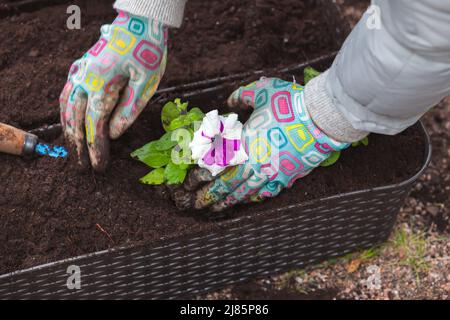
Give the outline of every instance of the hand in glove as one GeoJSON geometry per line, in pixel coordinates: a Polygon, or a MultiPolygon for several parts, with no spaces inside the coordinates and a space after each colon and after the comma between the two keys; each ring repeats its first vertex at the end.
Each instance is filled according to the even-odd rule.
{"type": "Polygon", "coordinates": [[[349,144],[336,141],[329,137],[316,126],[311,119],[305,107],[304,94],[304,87],[296,84],[278,79],[263,78],[261,80],[239,89],[230,96],[228,103],[230,107],[254,108],[253,113],[244,127],[242,138],[249,158],[245,164],[227,169],[222,175],[213,179],[206,169],[196,169],[191,172],[183,188],[175,191],[173,197],[178,207],[184,209],[192,208],[201,209],[208,207],[213,211],[221,211],[239,203],[258,202],[266,198],[271,198],[276,196],[285,188],[291,187],[295,181],[307,175],[329,157],[332,152],[347,148],[349,144]]]}
{"type": "Polygon", "coordinates": [[[111,25],[106,25],[101,28],[101,38],[84,56],[73,64],[70,70],[68,80],[60,97],[61,121],[66,137],[76,148],[81,166],[88,166],[90,161],[94,169],[100,171],[105,170],[109,159],[109,139],[117,139],[129,128],[143,110],[156,91],[165,70],[167,54],[167,28],[159,22],[145,18],[131,15],[122,11],[111,25]]]}

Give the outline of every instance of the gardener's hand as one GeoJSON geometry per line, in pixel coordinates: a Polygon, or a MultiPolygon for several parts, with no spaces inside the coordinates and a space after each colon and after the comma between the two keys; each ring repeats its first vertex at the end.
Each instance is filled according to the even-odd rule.
{"type": "Polygon", "coordinates": [[[232,94],[228,101],[229,107],[254,108],[253,113],[244,127],[243,140],[249,160],[240,166],[230,168],[220,176],[214,179],[205,169],[196,169],[191,171],[183,188],[175,191],[173,197],[178,207],[184,209],[192,208],[201,209],[208,207],[213,211],[220,211],[239,203],[258,202],[264,199],[277,196],[282,189],[291,187],[296,180],[305,176],[330,156],[331,152],[345,149],[349,144],[338,142],[327,136],[314,124],[305,108],[304,93],[304,88],[296,84],[278,79],[263,78],[259,81],[239,89],[232,94]]]}
{"type": "Polygon", "coordinates": [[[81,166],[88,166],[90,160],[94,169],[100,171],[105,170],[109,159],[109,138],[117,139],[132,125],[154,94],[164,73],[167,54],[167,28],[159,22],[131,15],[121,11],[115,21],[110,25],[102,26],[100,40],[79,60],[72,65],[67,82],[60,98],[61,120],[66,137],[76,148],[81,166]]]}

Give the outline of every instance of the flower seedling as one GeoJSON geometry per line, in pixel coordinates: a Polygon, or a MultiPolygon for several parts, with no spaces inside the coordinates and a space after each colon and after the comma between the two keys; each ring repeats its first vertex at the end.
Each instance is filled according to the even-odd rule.
{"type": "Polygon", "coordinates": [[[139,180],[144,184],[157,185],[166,184],[171,185],[183,183],[185,179],[189,169],[193,167],[194,163],[191,159],[191,153],[189,143],[192,141],[194,132],[200,121],[202,121],[205,115],[199,108],[193,108],[188,111],[188,103],[182,103],[180,99],[176,99],[174,102],[169,102],[164,106],[161,114],[161,118],[163,127],[166,132],[159,140],[153,141],[145,145],[131,154],[132,157],[144,163],[154,170],[139,180]]]}
{"type": "Polygon", "coordinates": [[[241,141],[243,126],[238,120],[237,114],[219,115],[218,110],[214,110],[205,115],[199,108],[193,108],[188,111],[188,103],[182,103],[179,98],[174,101],[167,103],[163,108],[161,116],[162,124],[166,132],[159,140],[153,141],[132,153],[131,156],[143,162],[154,170],[139,180],[144,184],[159,185],[164,184],[173,185],[183,183],[189,170],[196,165],[209,170],[214,177],[228,167],[244,163],[248,158],[241,141]]]}

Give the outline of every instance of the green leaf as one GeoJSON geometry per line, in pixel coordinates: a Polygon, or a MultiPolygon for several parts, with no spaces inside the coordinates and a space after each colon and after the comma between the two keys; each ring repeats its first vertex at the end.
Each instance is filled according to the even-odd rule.
{"type": "Polygon", "coordinates": [[[186,114],[181,114],[177,117],[172,120],[169,125],[166,126],[166,131],[172,131],[176,130],[180,128],[185,128],[189,127],[193,123],[202,121],[205,115],[204,114],[199,108],[193,108],[186,114]]]}
{"type": "Polygon", "coordinates": [[[167,132],[157,141],[155,141],[154,146],[155,150],[160,151],[165,151],[170,150],[175,146],[177,145],[177,141],[173,141],[172,138],[172,132],[167,132]]]}
{"type": "Polygon", "coordinates": [[[188,126],[191,124],[191,120],[189,119],[187,115],[180,115],[180,116],[173,120],[167,128],[168,131],[174,131],[180,128],[183,128],[188,126]]]}
{"type": "Polygon", "coordinates": [[[160,185],[164,183],[165,181],[165,169],[163,168],[159,168],[152,171],[148,174],[140,179],[140,182],[144,184],[155,185],[160,185]]]}
{"type": "Polygon", "coordinates": [[[187,169],[185,169],[171,162],[166,166],[164,174],[165,178],[167,181],[166,183],[170,185],[177,184],[182,184],[184,181],[186,177],[187,173],[187,169]]]}
{"type": "Polygon", "coordinates": [[[193,108],[188,112],[187,116],[191,122],[192,123],[198,121],[202,121],[205,116],[205,114],[200,110],[202,109],[197,108],[193,108]]]}
{"type": "Polygon", "coordinates": [[[155,153],[150,153],[141,159],[139,159],[150,167],[157,169],[165,166],[170,162],[171,156],[169,152],[153,152],[155,153]]]}
{"type": "Polygon", "coordinates": [[[181,114],[186,114],[188,106],[188,102],[183,103],[180,101],[182,100],[178,98],[174,100],[174,101],[181,112],[181,114]]]}
{"type": "Polygon", "coordinates": [[[181,99],[177,99],[173,102],[170,102],[166,103],[162,110],[161,117],[162,122],[163,126],[166,131],[169,131],[169,126],[171,122],[178,118],[181,115],[185,115],[187,112],[188,103],[181,103],[181,99]]]}
{"type": "Polygon", "coordinates": [[[368,136],[366,137],[360,141],[361,144],[366,147],[369,145],[369,138],[368,136]]]}
{"type": "Polygon", "coordinates": [[[365,138],[361,140],[361,142],[364,146],[368,146],[369,144],[369,139],[367,135],[365,138]]]}
{"type": "Polygon", "coordinates": [[[369,140],[368,136],[359,141],[355,142],[352,143],[352,147],[357,147],[362,145],[364,146],[368,146],[369,144],[369,140]]]}
{"type": "Polygon", "coordinates": [[[181,167],[179,168],[183,170],[188,170],[192,168],[193,166],[194,168],[194,164],[188,163],[181,163],[177,166],[181,167]]]}
{"type": "Polygon", "coordinates": [[[320,75],[321,73],[313,68],[311,67],[306,67],[304,70],[304,79],[305,85],[314,78],[320,75]]]}
{"type": "Polygon", "coordinates": [[[180,112],[174,102],[169,102],[167,103],[166,103],[162,110],[161,116],[162,124],[165,130],[168,131],[168,127],[173,119],[177,118],[180,114],[180,112]]]}
{"type": "Polygon", "coordinates": [[[333,152],[332,152],[329,158],[322,162],[321,165],[322,167],[326,167],[334,165],[339,159],[341,155],[341,152],[337,151],[333,152]]]}
{"type": "Polygon", "coordinates": [[[141,161],[143,161],[143,157],[144,158],[150,154],[158,151],[156,148],[156,141],[153,141],[136,150],[132,153],[131,152],[131,157],[135,158],[141,161]]]}

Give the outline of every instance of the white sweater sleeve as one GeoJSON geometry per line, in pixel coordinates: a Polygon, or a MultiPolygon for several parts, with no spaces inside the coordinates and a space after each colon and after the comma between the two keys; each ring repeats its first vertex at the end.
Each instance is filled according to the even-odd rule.
{"type": "Polygon", "coordinates": [[[349,36],[330,70],[307,85],[305,91],[306,106],[314,120],[321,129],[338,140],[347,142],[361,137],[366,131],[390,135],[399,133],[416,122],[423,114],[450,93],[450,1],[434,0],[375,0],[371,11],[367,12],[349,36]],[[377,13],[381,24],[377,25],[377,13]]]}
{"type": "Polygon", "coordinates": [[[122,10],[130,13],[136,15],[151,18],[171,27],[180,27],[182,23],[184,12],[185,4],[187,0],[117,0],[114,5],[114,9],[122,10]]]}

